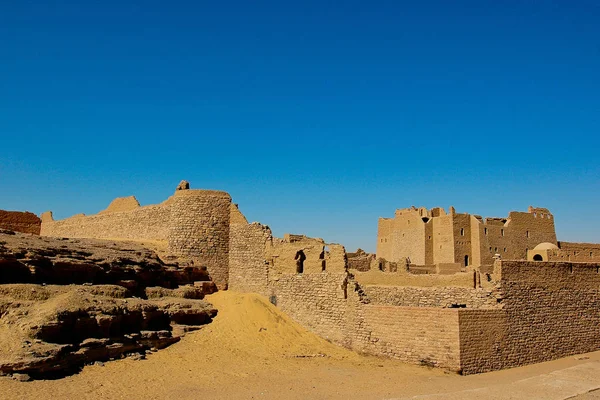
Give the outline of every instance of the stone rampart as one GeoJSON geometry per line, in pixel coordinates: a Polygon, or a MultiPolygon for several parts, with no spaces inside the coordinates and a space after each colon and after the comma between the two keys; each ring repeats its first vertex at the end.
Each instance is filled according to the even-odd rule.
{"type": "Polygon", "coordinates": [[[229,248],[229,230],[231,207],[231,197],[225,192],[206,190],[194,190],[185,189],[176,191],[174,195],[161,204],[141,207],[133,196],[124,198],[115,199],[107,209],[95,215],[86,216],[81,214],[62,220],[54,221],[50,212],[42,216],[41,234],[46,236],[80,238],[88,238],[163,242],[170,254],[183,259],[189,259],[199,266],[206,266],[212,278],[220,289],[226,288],[228,280],[229,248]]]}
{"type": "Polygon", "coordinates": [[[63,220],[49,221],[44,218],[41,227],[41,235],[57,237],[135,240],[168,241],[171,211],[169,206],[159,205],[150,205],[142,207],[138,207],[129,211],[103,212],[90,216],[78,215],[63,220]]]}

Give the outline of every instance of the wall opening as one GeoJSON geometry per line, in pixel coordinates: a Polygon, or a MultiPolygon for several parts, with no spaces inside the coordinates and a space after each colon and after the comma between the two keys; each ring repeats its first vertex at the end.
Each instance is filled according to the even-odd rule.
{"type": "Polygon", "coordinates": [[[501,236],[504,236],[504,229],[501,229],[501,236]]]}
{"type": "Polygon", "coordinates": [[[423,222],[427,223],[429,220],[429,218],[427,217],[422,217],[423,222]]]}
{"type": "Polygon", "coordinates": [[[527,229],[526,233],[526,237],[529,238],[530,237],[529,232],[527,229]]]}
{"type": "Polygon", "coordinates": [[[466,266],[464,267],[469,266],[469,256],[467,255],[465,255],[464,260],[464,264],[466,266]]]}
{"type": "Polygon", "coordinates": [[[461,236],[464,236],[464,228],[461,228],[460,233],[461,236]]]}
{"type": "Polygon", "coordinates": [[[488,232],[487,228],[484,228],[484,235],[487,235],[488,233],[488,232]]]}
{"type": "Polygon", "coordinates": [[[324,271],[326,270],[326,263],[325,256],[325,252],[327,248],[326,246],[320,254],[319,258],[321,261],[321,270],[324,271]]]}
{"type": "Polygon", "coordinates": [[[573,274],[574,272],[572,264],[570,267],[570,273],[573,274]]]}
{"type": "Polygon", "coordinates": [[[533,256],[533,260],[536,261],[543,261],[543,259],[542,255],[538,254],[536,254],[533,256]]]}
{"type": "Polygon", "coordinates": [[[303,251],[304,250],[298,250],[295,256],[296,264],[296,273],[301,274],[303,273],[304,265],[304,261],[306,260],[306,256],[303,251]]]}

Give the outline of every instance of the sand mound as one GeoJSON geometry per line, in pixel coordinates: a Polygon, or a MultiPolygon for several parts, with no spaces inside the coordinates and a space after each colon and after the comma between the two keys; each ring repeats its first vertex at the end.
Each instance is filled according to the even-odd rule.
{"type": "Polygon", "coordinates": [[[245,356],[270,358],[277,357],[289,358],[300,357],[315,357],[358,358],[357,354],[346,350],[332,344],[308,331],[270,303],[262,296],[255,294],[240,294],[227,291],[211,295],[208,300],[218,309],[224,311],[214,320],[213,325],[204,328],[206,337],[211,336],[211,342],[217,341],[220,348],[238,354],[245,353],[245,356]]]}

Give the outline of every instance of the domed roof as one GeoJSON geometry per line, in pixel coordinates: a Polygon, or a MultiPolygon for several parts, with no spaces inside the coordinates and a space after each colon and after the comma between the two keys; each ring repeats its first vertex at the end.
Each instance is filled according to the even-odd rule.
{"type": "Polygon", "coordinates": [[[536,246],[535,246],[534,250],[550,250],[559,249],[557,245],[548,242],[544,242],[542,243],[541,243],[536,246]]]}

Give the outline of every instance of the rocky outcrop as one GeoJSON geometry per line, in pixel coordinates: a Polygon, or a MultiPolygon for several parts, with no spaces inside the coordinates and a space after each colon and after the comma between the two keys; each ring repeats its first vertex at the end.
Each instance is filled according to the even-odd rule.
{"type": "Polygon", "coordinates": [[[197,281],[211,281],[206,268],[193,265],[163,262],[155,252],[132,242],[115,242],[106,240],[53,238],[20,234],[7,231],[0,231],[0,284],[19,283],[55,284],[59,285],[72,284],[115,284],[125,287],[141,298],[145,296],[145,287],[155,287],[176,288],[181,285],[192,284],[197,281]]]}
{"type": "Polygon", "coordinates": [[[44,286],[28,284],[11,285],[0,285],[0,374],[25,374],[34,379],[61,377],[77,371],[86,364],[105,361],[129,355],[142,358],[149,352],[158,350],[178,341],[183,334],[210,322],[217,312],[205,301],[168,297],[160,297],[149,300],[131,297],[131,293],[123,287],[112,285],[86,286],[71,285],[67,286],[44,286]]]}
{"type": "Polygon", "coordinates": [[[10,374],[18,380],[61,377],[77,371],[86,364],[105,361],[130,355],[138,358],[176,342],[186,333],[210,322],[217,311],[202,299],[205,295],[216,291],[216,286],[210,279],[206,269],[192,264],[165,263],[155,252],[135,243],[88,239],[63,239],[24,234],[3,230],[0,234],[0,374],[10,374]]]}
{"type": "Polygon", "coordinates": [[[34,234],[39,235],[41,227],[41,219],[31,212],[24,212],[0,210],[0,229],[3,229],[18,232],[34,234]]]}

